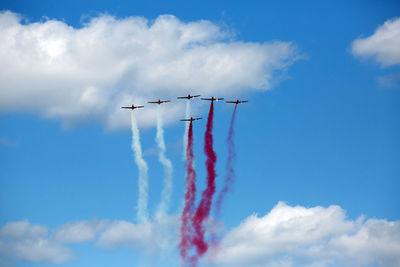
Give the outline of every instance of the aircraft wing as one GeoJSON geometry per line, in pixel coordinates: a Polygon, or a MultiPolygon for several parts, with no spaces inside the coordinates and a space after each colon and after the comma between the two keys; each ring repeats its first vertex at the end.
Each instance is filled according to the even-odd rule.
{"type": "Polygon", "coordinates": [[[153,103],[158,104],[160,102],[156,101],[150,101],[147,103],[153,103]]]}
{"type": "Polygon", "coordinates": [[[191,96],[194,97],[199,97],[201,95],[193,95],[195,96],[191,96]]]}
{"type": "Polygon", "coordinates": [[[169,100],[165,100],[163,101],[160,102],[163,103],[172,102],[169,100]]]}
{"type": "Polygon", "coordinates": [[[122,107],[120,108],[127,109],[131,109],[133,107],[122,107]]]}
{"type": "Polygon", "coordinates": [[[245,103],[249,101],[246,100],[244,101],[238,101],[241,103],[245,103]]]}
{"type": "Polygon", "coordinates": [[[179,121],[191,121],[191,119],[182,119],[179,121]]]}
{"type": "Polygon", "coordinates": [[[238,103],[235,101],[224,101],[227,103],[238,103]]]}
{"type": "Polygon", "coordinates": [[[135,106],[135,108],[143,108],[145,106],[135,106]]]}
{"type": "Polygon", "coordinates": [[[188,99],[188,97],[186,96],[184,97],[177,97],[177,99],[188,99]]]}
{"type": "Polygon", "coordinates": [[[209,101],[213,100],[210,98],[200,98],[203,100],[211,100],[209,101]]]}
{"type": "Polygon", "coordinates": [[[201,117],[197,118],[192,119],[194,120],[199,120],[203,118],[201,117]]]}

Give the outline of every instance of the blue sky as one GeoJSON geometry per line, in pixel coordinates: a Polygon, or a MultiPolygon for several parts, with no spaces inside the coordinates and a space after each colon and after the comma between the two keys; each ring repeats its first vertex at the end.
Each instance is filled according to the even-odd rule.
{"type": "MultiPolygon", "coordinates": [[[[399,46],[391,51],[394,63],[379,59],[379,47],[355,50],[353,41],[373,36],[377,28],[399,16],[400,6],[396,1],[301,1],[257,1],[231,3],[227,1],[166,2],[160,1],[135,2],[115,1],[66,1],[57,4],[53,1],[2,1],[0,9],[23,15],[27,20],[21,24],[46,23],[46,18],[59,21],[76,29],[83,28],[89,20],[109,14],[119,21],[131,16],[146,18],[150,26],[161,15],[173,15],[182,24],[204,20],[210,22],[203,27],[220,27],[216,34],[227,34],[216,42],[212,37],[207,41],[228,44],[238,42],[249,49],[257,49],[247,44],[263,44],[275,41],[290,43],[292,49],[267,70],[260,67],[261,71],[273,75],[268,86],[253,86],[252,74],[235,83],[203,90],[201,86],[176,77],[170,82],[199,88],[192,93],[250,99],[249,103],[238,106],[235,137],[237,154],[235,190],[229,194],[224,204],[222,220],[225,225],[226,240],[236,240],[230,229],[241,230],[239,224],[253,214],[263,217],[272,210],[280,211],[279,201],[284,201],[288,207],[310,209],[321,205],[328,214],[330,205],[337,205],[346,217],[338,221],[357,225],[357,217],[365,215],[365,220],[376,218],[396,225],[388,226],[395,236],[400,235],[399,219],[400,133],[400,81],[399,39],[393,41],[399,46]]],[[[27,220],[31,225],[40,225],[49,229],[49,238],[68,222],[99,220],[136,222],[137,184],[137,168],[134,163],[128,117],[117,119],[97,111],[85,110],[82,121],[78,115],[49,115],[52,101],[62,101],[54,95],[48,98],[40,93],[42,82],[34,79],[36,65],[32,65],[33,75],[13,73],[8,77],[10,66],[3,63],[0,88],[5,88],[11,84],[35,84],[14,94],[11,89],[3,90],[2,97],[10,97],[0,103],[0,225],[5,236],[5,224],[27,220]]],[[[93,237],[88,242],[56,243],[71,249],[76,256],[62,262],[62,266],[171,266],[179,264],[179,255],[174,248],[155,256],[139,245],[124,244],[109,248],[93,237]]],[[[166,111],[175,101],[165,106],[167,156],[172,160],[174,168],[174,189],[170,211],[171,215],[180,213],[184,191],[185,172],[182,157],[182,137],[185,126],[175,121],[185,115],[179,110],[166,111]]],[[[142,146],[149,168],[149,213],[155,212],[162,186],[163,171],[157,157],[154,117],[145,117],[140,125],[142,146]]],[[[214,138],[219,178],[223,178],[227,147],[225,143],[233,106],[216,102],[214,138]]],[[[253,266],[277,266],[276,261],[284,259],[282,266],[305,266],[319,261],[311,256],[305,262],[291,255],[292,249],[283,248],[281,252],[255,259],[243,254],[242,266],[253,266]]],[[[204,120],[194,124],[196,167],[199,191],[204,188],[205,171],[202,147],[205,124],[204,120]]],[[[15,266],[47,266],[52,261],[19,256],[8,257],[4,249],[4,237],[0,244],[0,264],[15,266]]],[[[329,258],[325,266],[383,266],[389,262],[379,256],[364,262],[350,255],[344,259],[329,258]]],[[[106,65],[102,83],[111,90],[129,90],[130,82],[122,79],[110,85],[107,79],[109,73],[106,65]]],[[[155,83],[153,90],[169,97],[185,93],[185,88],[178,92],[161,83],[155,83]]],[[[192,101],[194,112],[205,117],[209,106],[199,101],[192,101]]],[[[219,257],[215,263],[204,261],[201,266],[235,266],[219,257]]],[[[52,83],[57,88],[61,88],[66,80],[56,75],[52,83]]],[[[137,117],[150,116],[146,109],[136,111],[137,117]]],[[[244,59],[243,66],[254,66],[244,59]]],[[[142,100],[150,96],[135,94],[142,100]]],[[[400,262],[395,256],[393,267],[400,262]]],[[[274,47],[264,53],[274,53],[274,47]]],[[[367,221],[359,227],[369,227],[367,221]]],[[[94,79],[103,77],[89,76],[94,79]]]]}

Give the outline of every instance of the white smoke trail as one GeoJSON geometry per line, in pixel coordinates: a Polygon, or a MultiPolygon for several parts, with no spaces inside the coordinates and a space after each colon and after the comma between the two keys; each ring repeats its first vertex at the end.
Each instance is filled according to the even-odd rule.
{"type": "Polygon", "coordinates": [[[169,206],[173,187],[173,169],[171,161],[165,156],[166,151],[166,147],[164,139],[163,126],[161,108],[159,104],[157,111],[157,126],[156,141],[158,146],[159,154],[158,153],[160,163],[163,165],[164,171],[164,186],[161,195],[161,200],[156,214],[156,218],[159,219],[166,214],[167,210],[169,206]]]}
{"type": "MultiPolygon", "coordinates": [[[[186,152],[188,140],[188,135],[189,123],[185,123],[185,130],[183,138],[183,160],[186,161],[186,152]]],[[[186,110],[185,119],[189,119],[191,115],[191,111],[190,100],[188,100],[186,104],[186,110]]]]}
{"type": "Polygon", "coordinates": [[[135,156],[135,162],[138,166],[139,174],[138,182],[139,194],[137,208],[137,219],[141,222],[146,222],[148,217],[147,213],[148,197],[148,166],[145,160],[143,159],[141,147],[139,130],[136,122],[135,113],[132,109],[131,117],[132,129],[132,148],[134,152],[135,156]]]}

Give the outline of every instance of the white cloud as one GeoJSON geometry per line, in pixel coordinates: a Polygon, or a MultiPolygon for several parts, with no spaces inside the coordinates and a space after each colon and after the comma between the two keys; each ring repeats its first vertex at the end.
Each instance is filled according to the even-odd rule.
{"type": "Polygon", "coordinates": [[[129,247],[136,249],[143,249],[149,252],[160,254],[164,254],[173,251],[177,247],[179,240],[179,228],[180,219],[178,215],[163,216],[159,221],[151,221],[144,223],[136,224],[125,221],[115,221],[103,232],[101,234],[97,242],[98,245],[104,248],[129,247]]]}
{"type": "Polygon", "coordinates": [[[74,257],[72,251],[68,248],[57,242],[55,242],[48,237],[48,228],[38,225],[32,225],[27,221],[11,222],[0,228],[0,255],[4,262],[6,258],[16,258],[23,261],[34,262],[41,262],[55,264],[62,263],[70,260],[74,257]]]}
{"type": "Polygon", "coordinates": [[[359,38],[352,42],[352,51],[353,55],[358,56],[364,58],[373,58],[383,66],[388,66],[395,65],[400,63],[400,18],[395,18],[385,22],[385,23],[377,28],[374,34],[366,38],[359,38]]]}
{"type": "Polygon", "coordinates": [[[338,206],[306,208],[299,206],[291,207],[280,201],[265,217],[259,217],[255,215],[249,217],[240,225],[229,232],[222,241],[219,255],[217,257],[217,263],[223,266],[275,266],[279,263],[284,266],[344,266],[367,266],[375,263],[381,266],[400,266],[400,221],[390,222],[384,220],[370,219],[364,222],[362,217],[355,221],[346,219],[345,211],[338,206]]]}
{"type": "Polygon", "coordinates": [[[175,250],[179,241],[179,216],[175,215],[168,215],[151,222],[136,224],[122,220],[111,222],[107,220],[98,220],[69,222],[52,231],[44,226],[31,224],[26,220],[8,223],[0,228],[0,263],[16,260],[30,262],[39,262],[51,264],[57,264],[66,262],[75,259],[74,254],[71,248],[64,245],[66,244],[79,243],[95,241],[98,246],[106,249],[113,249],[121,247],[127,247],[161,255],[175,250]]]}
{"type": "Polygon", "coordinates": [[[348,233],[334,237],[327,245],[327,252],[338,257],[343,262],[350,266],[363,266],[375,263],[379,264],[381,266],[400,266],[400,221],[390,222],[385,220],[371,219],[358,227],[354,233],[348,233]]]}
{"type": "MultiPolygon", "coordinates": [[[[254,215],[248,217],[238,226],[228,231],[222,240],[216,253],[211,250],[206,260],[208,264],[227,267],[242,266],[257,267],[276,266],[285,267],[300,266],[317,267],[340,266],[371,266],[394,267],[400,265],[400,221],[389,221],[381,219],[366,219],[362,216],[355,220],[348,219],[343,209],[339,206],[315,207],[290,206],[280,201],[269,213],[261,217],[254,215]]],[[[179,215],[169,215],[160,220],[137,224],[122,220],[112,221],[100,220],[69,222],[52,231],[43,226],[31,224],[27,221],[11,222],[0,228],[0,262],[6,262],[11,257],[15,259],[32,262],[61,263],[72,260],[74,255],[71,249],[65,246],[65,243],[93,242],[97,247],[105,249],[116,249],[126,247],[153,255],[164,255],[164,258],[176,258],[179,239],[179,231],[180,219],[179,215]]]]}
{"type": "Polygon", "coordinates": [[[32,225],[26,220],[23,221],[11,222],[0,228],[0,264],[2,260],[5,262],[14,259],[30,262],[40,262],[54,264],[63,263],[74,259],[74,254],[71,249],[65,246],[66,243],[81,243],[95,240],[98,233],[106,228],[109,222],[105,220],[82,221],[74,222],[69,222],[61,226],[54,231],[49,231],[48,228],[40,225],[32,225]]]}
{"type": "Polygon", "coordinates": [[[106,221],[93,220],[91,221],[82,221],[66,223],[59,228],[55,234],[54,238],[57,242],[64,243],[79,243],[94,240],[97,234],[105,228],[109,223],[106,221]]]}
{"type": "MultiPolygon", "coordinates": [[[[131,17],[120,19],[107,15],[103,15],[93,18],[81,28],[74,28],[61,21],[53,20],[31,23],[22,23],[20,15],[7,11],[0,13],[0,112],[12,111],[33,112],[51,118],[59,118],[66,124],[96,120],[102,122],[109,128],[121,128],[129,125],[129,113],[120,109],[120,105],[143,104],[149,99],[166,97],[173,98],[188,91],[209,95],[214,94],[228,96],[240,95],[245,92],[270,89],[278,80],[276,73],[285,71],[299,56],[296,46],[289,42],[254,43],[232,40],[232,36],[217,25],[205,20],[185,23],[173,16],[167,15],[160,16],[152,23],[142,17],[131,17]]],[[[149,112],[150,106],[146,105],[145,110],[140,111],[139,122],[143,126],[155,124],[155,112],[149,112]]],[[[169,105],[167,123],[175,120],[177,115],[184,113],[183,103],[175,103],[169,105]]]]}

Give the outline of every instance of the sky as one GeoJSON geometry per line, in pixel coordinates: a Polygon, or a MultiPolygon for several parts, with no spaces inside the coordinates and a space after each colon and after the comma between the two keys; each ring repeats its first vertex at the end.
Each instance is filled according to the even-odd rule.
{"type": "MultiPolygon", "coordinates": [[[[0,266],[183,266],[178,247],[180,218],[185,190],[185,165],[183,157],[185,125],[178,120],[185,118],[185,101],[176,100],[177,96],[190,94],[250,100],[238,106],[235,124],[236,176],[223,204],[221,217],[213,223],[213,211],[206,231],[216,231],[221,238],[218,249],[211,249],[200,261],[198,266],[400,266],[400,181],[400,4],[396,1],[167,1],[40,1],[2,0],[0,7],[0,266]],[[171,98],[172,102],[161,105],[167,159],[171,159],[173,170],[173,189],[167,213],[158,221],[155,217],[164,180],[163,165],[159,163],[156,138],[157,110],[146,101],[171,98]],[[148,221],[144,222],[137,217],[139,170],[131,147],[132,139],[130,112],[119,107],[143,104],[145,108],[135,110],[144,160],[148,166],[148,221]]],[[[209,103],[194,98],[191,102],[191,113],[204,119],[193,123],[195,167],[197,174],[197,203],[205,186],[206,173],[203,147],[209,103]]],[[[217,193],[222,187],[228,148],[226,142],[233,105],[215,101],[214,148],[217,154],[217,193]]]]}

